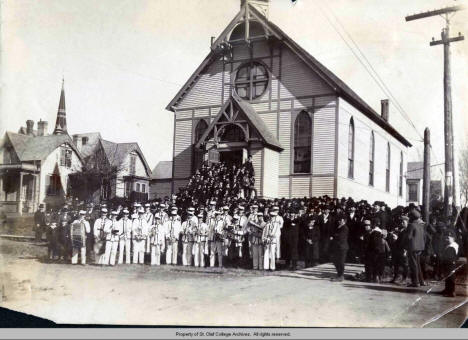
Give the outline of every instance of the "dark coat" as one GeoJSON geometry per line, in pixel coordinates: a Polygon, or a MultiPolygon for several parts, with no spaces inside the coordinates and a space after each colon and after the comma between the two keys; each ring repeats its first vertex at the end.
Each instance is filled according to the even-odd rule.
{"type": "Polygon", "coordinates": [[[426,238],[425,227],[424,223],[416,220],[410,223],[406,231],[407,249],[409,251],[423,251],[425,248],[426,238]]]}
{"type": "Polygon", "coordinates": [[[45,213],[38,210],[34,215],[34,220],[36,225],[39,224],[41,226],[45,226],[46,224],[46,217],[45,213]]]}
{"type": "Polygon", "coordinates": [[[332,235],[334,228],[334,221],[333,217],[330,213],[326,222],[324,221],[324,217],[322,214],[320,217],[318,225],[320,229],[320,236],[322,240],[328,241],[330,236],[332,235]]]}
{"type": "Polygon", "coordinates": [[[348,235],[349,231],[347,225],[342,225],[344,226],[335,229],[332,235],[333,239],[331,242],[331,250],[334,251],[344,251],[349,249],[348,240],[348,235]]]}

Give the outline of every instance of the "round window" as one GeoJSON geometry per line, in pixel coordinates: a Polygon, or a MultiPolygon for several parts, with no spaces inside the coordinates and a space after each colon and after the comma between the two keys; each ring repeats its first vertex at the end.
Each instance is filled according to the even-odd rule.
{"type": "Polygon", "coordinates": [[[268,73],[266,68],[263,64],[256,62],[251,62],[241,66],[238,70],[235,81],[235,89],[237,94],[243,99],[252,100],[257,98],[264,94],[267,88],[268,84],[268,73]]]}

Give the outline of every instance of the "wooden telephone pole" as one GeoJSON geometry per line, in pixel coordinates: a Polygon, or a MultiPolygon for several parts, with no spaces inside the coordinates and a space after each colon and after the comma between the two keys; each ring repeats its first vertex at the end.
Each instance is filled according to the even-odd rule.
{"type": "Polygon", "coordinates": [[[442,16],[445,19],[446,25],[442,30],[441,39],[436,41],[432,39],[429,46],[444,45],[444,128],[445,150],[445,178],[444,201],[444,211],[447,218],[452,216],[452,209],[454,193],[454,189],[453,185],[454,181],[453,172],[455,168],[454,160],[453,137],[452,105],[451,92],[450,52],[450,43],[465,40],[461,33],[456,37],[450,38],[449,34],[450,28],[450,20],[449,15],[463,9],[461,6],[454,6],[413,15],[405,17],[406,21],[410,21],[438,15],[442,16]]]}
{"type": "Polygon", "coordinates": [[[427,223],[429,223],[430,205],[430,183],[431,179],[430,170],[431,172],[430,165],[431,160],[430,146],[431,148],[430,141],[430,131],[427,127],[424,132],[424,156],[423,179],[423,220],[427,223]]]}

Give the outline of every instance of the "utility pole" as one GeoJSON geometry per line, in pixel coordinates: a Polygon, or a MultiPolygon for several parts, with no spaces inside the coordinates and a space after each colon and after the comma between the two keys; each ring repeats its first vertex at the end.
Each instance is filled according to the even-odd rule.
{"type": "Polygon", "coordinates": [[[427,127],[424,132],[424,157],[423,180],[423,218],[426,223],[429,223],[430,203],[430,183],[431,179],[430,170],[430,161],[431,163],[430,156],[431,156],[430,149],[431,145],[430,144],[430,131],[427,127]]]}
{"type": "Polygon", "coordinates": [[[450,20],[449,15],[463,9],[461,6],[453,6],[417,14],[405,17],[406,21],[410,21],[438,15],[442,16],[446,22],[446,26],[442,29],[441,40],[436,40],[432,39],[429,46],[444,45],[444,129],[445,151],[445,178],[444,201],[444,210],[446,218],[452,217],[452,209],[454,193],[453,182],[453,173],[455,165],[453,156],[454,152],[453,145],[453,132],[452,111],[451,88],[450,55],[450,43],[465,40],[461,33],[456,37],[450,38],[449,34],[450,30],[450,20]]]}

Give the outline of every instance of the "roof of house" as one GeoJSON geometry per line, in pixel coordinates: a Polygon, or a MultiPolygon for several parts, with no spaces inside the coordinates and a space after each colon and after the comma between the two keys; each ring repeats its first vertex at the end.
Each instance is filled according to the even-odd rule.
{"type": "Polygon", "coordinates": [[[407,174],[406,178],[409,179],[422,179],[423,177],[423,171],[424,163],[422,162],[408,162],[407,167],[407,174]]]}
{"type": "MultiPolygon", "coordinates": [[[[18,131],[18,134],[22,134],[27,135],[27,127],[21,126],[18,131]]],[[[32,135],[35,136],[37,136],[37,129],[33,129],[32,131],[32,135]]]]}
{"type": "Polygon", "coordinates": [[[90,132],[92,133],[88,133],[74,134],[72,136],[73,138],[78,137],[83,138],[81,137],[86,137],[88,138],[88,142],[83,145],[82,143],[80,151],[83,157],[86,158],[93,154],[96,150],[96,149],[99,145],[99,140],[102,139],[101,134],[98,132],[90,132]]]}
{"type": "Polygon", "coordinates": [[[160,161],[155,167],[152,172],[151,180],[152,179],[171,179],[172,177],[172,172],[173,162],[171,161],[160,161]]]}
{"type": "Polygon", "coordinates": [[[81,161],[82,156],[75,146],[70,136],[66,134],[58,135],[36,136],[37,137],[10,132],[6,132],[6,136],[10,141],[20,161],[26,161],[43,160],[59,146],[65,143],[69,144],[71,148],[75,151],[80,159],[81,161]]]}
{"type": "Polygon", "coordinates": [[[148,176],[151,176],[151,170],[137,142],[125,143],[116,143],[112,142],[102,139],[100,139],[104,152],[110,164],[114,166],[119,166],[124,161],[128,154],[134,151],[140,156],[143,162],[148,176]]]}
{"type": "MultiPolygon", "coordinates": [[[[412,146],[410,142],[404,137],[374,110],[345,83],[299,45],[277,26],[264,17],[256,8],[247,3],[251,16],[265,26],[270,33],[275,37],[280,40],[302,59],[308,67],[309,67],[334,89],[337,94],[361,111],[371,120],[393,136],[404,145],[408,147],[412,146]]],[[[245,11],[245,5],[241,10],[216,40],[211,47],[211,51],[208,55],[168,105],[167,110],[174,111],[173,107],[187,92],[190,87],[198,78],[203,71],[212,61],[216,54],[217,49],[227,38],[230,32],[242,18],[245,11]]]]}

